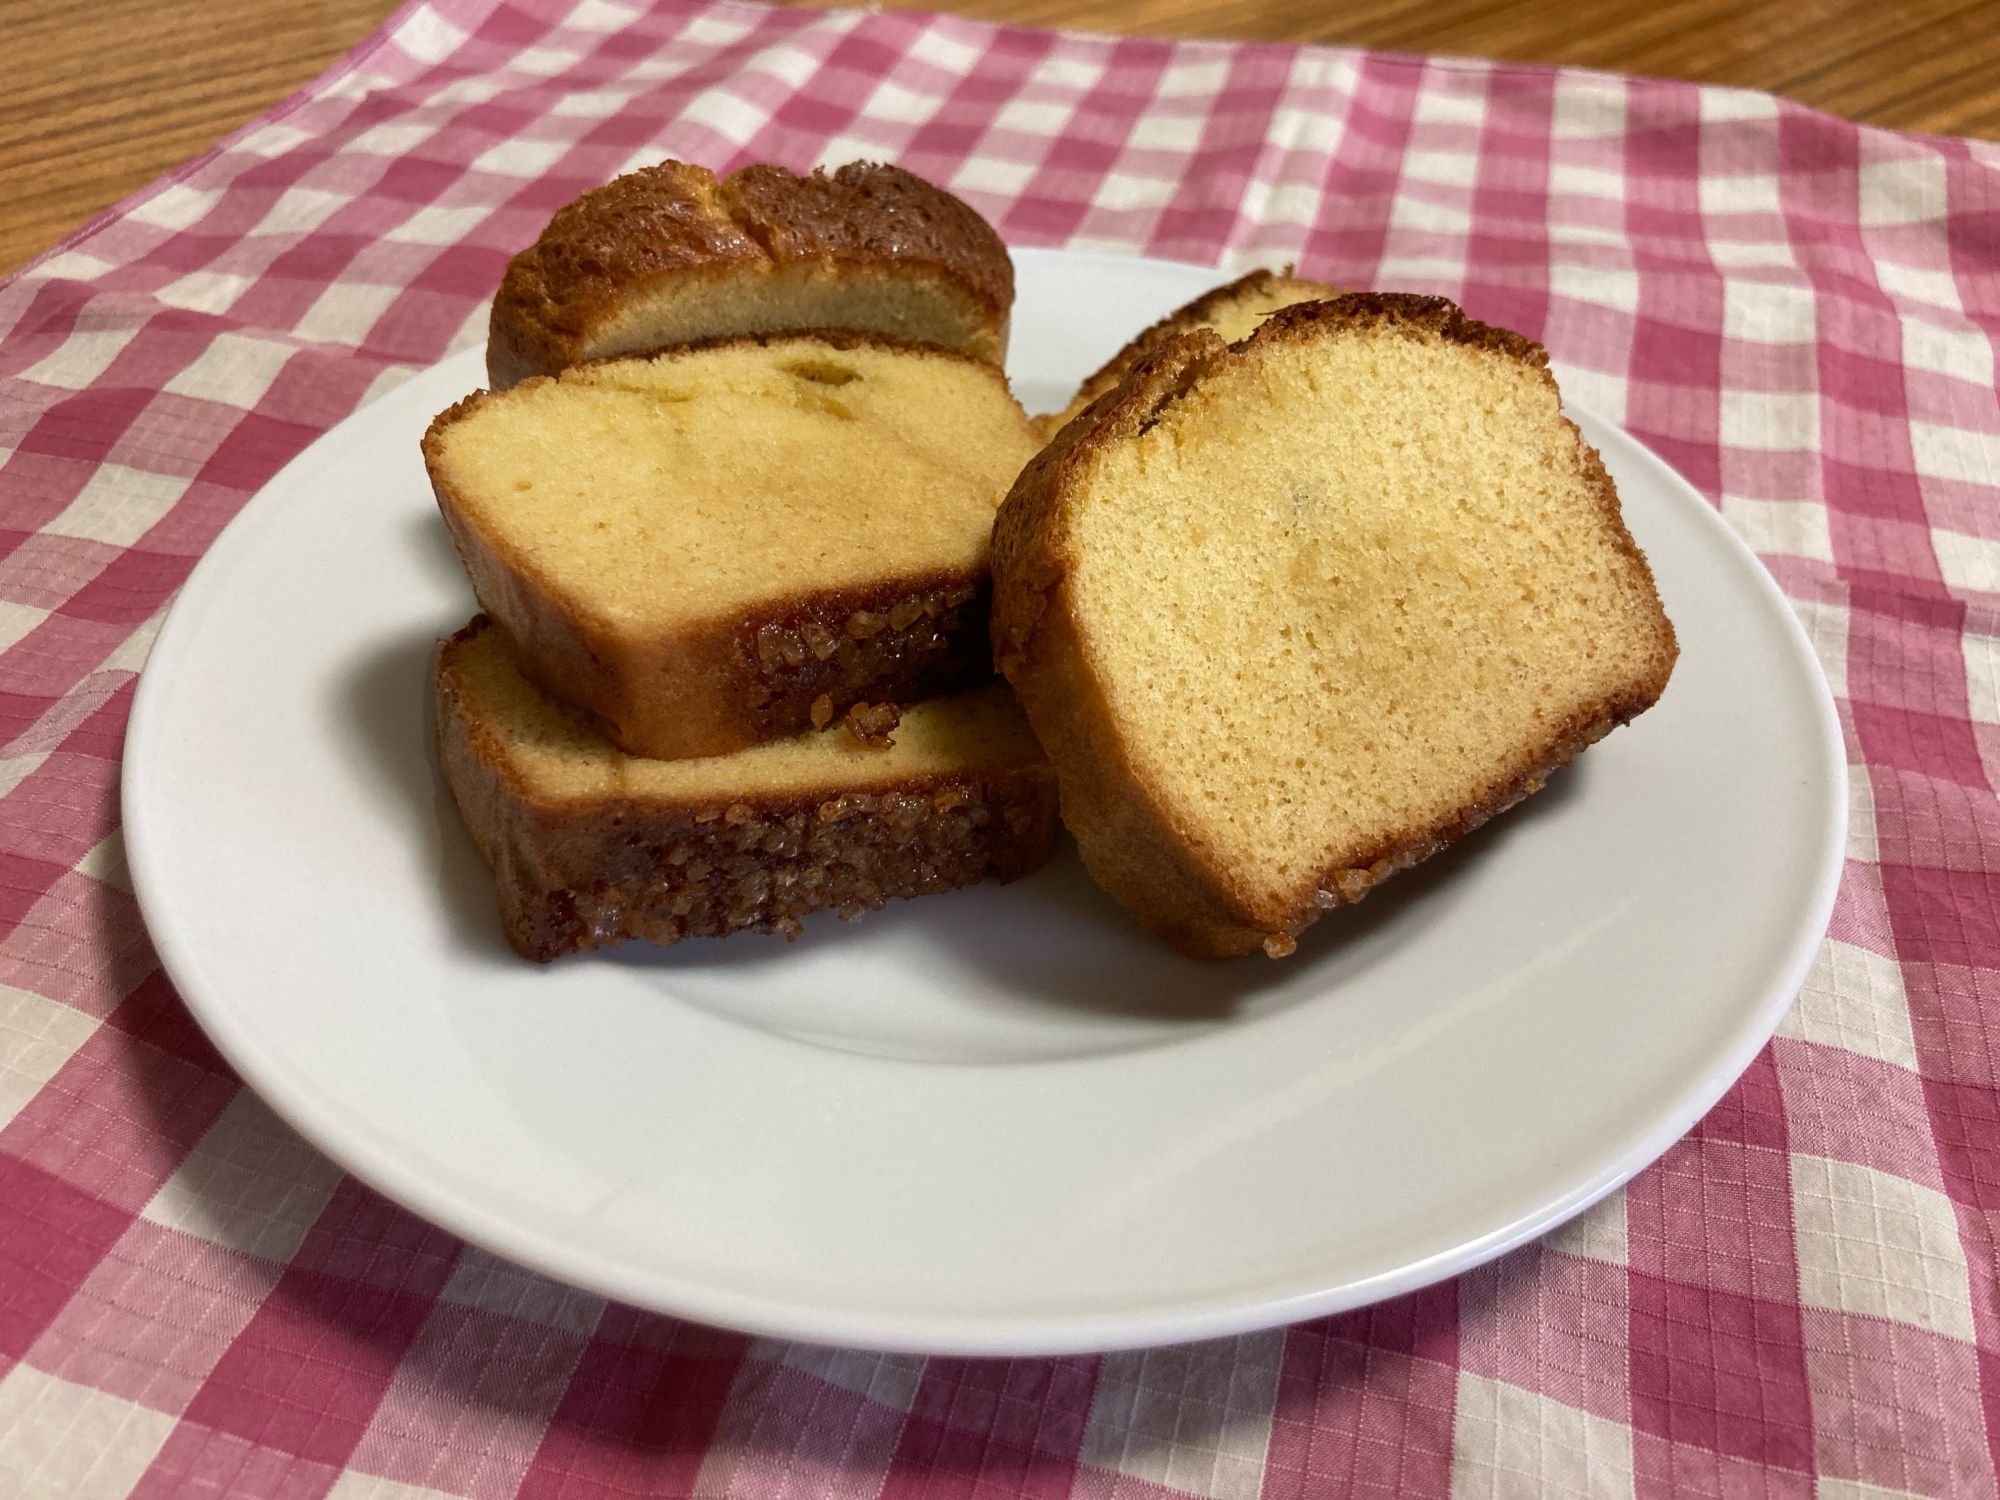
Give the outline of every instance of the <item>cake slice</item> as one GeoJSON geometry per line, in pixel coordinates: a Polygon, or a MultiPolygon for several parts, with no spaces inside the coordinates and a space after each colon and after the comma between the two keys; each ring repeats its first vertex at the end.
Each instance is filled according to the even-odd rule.
{"type": "Polygon", "coordinates": [[[858,329],[958,349],[995,364],[1004,362],[1014,290],[1011,260],[993,228],[964,202],[901,168],[859,162],[801,178],[775,165],[747,166],[719,182],[706,167],[671,161],[617,178],[560,209],[534,245],[512,258],[493,304],[487,354],[490,383],[497,389],[588,360],[743,334],[822,328],[858,329]]]}
{"type": "Polygon", "coordinates": [[[1206,327],[1232,343],[1248,337],[1267,316],[1285,306],[1338,296],[1338,287],[1262,268],[1206,293],[1141,332],[1082,384],[1066,409],[1033,419],[1046,440],[1051,437],[1095,400],[1118,385],[1135,364],[1175,335],[1206,327]]]}
{"type": "Polygon", "coordinates": [[[994,540],[994,651],[1060,776],[1063,814],[1094,877],[1146,926],[1187,955],[1283,954],[1321,910],[1352,900],[1539,788],[1554,769],[1659,698],[1676,658],[1675,638],[1601,460],[1564,416],[1540,346],[1469,319],[1442,298],[1351,295],[1281,310],[1234,347],[1207,330],[1168,339],[1029,465],[1000,513],[994,540]]]}
{"type": "Polygon", "coordinates": [[[888,749],[869,749],[838,728],[711,759],[665,762],[627,757],[596,732],[587,717],[539,692],[517,672],[498,632],[481,616],[441,646],[435,680],[439,763],[475,841],[495,873],[503,929],[516,951],[537,961],[639,937],[661,944],[746,930],[797,934],[802,916],[830,908],[852,917],[887,901],[1030,873],[1047,858],[1056,832],[1054,776],[1004,683],[909,708],[888,749]]]}
{"type": "Polygon", "coordinates": [[[599,715],[611,740],[629,753],[659,758],[717,755],[821,725],[858,703],[900,703],[965,686],[991,673],[986,633],[988,543],[995,509],[1038,443],[998,368],[969,356],[860,334],[829,334],[745,340],[581,367],[461,402],[434,421],[423,446],[434,490],[481,604],[511,638],[526,674],[546,691],[599,715]]]}

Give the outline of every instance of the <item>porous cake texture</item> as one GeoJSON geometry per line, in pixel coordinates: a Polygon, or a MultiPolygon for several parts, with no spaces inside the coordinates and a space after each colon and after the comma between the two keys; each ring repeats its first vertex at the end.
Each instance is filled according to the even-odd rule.
{"type": "Polygon", "coordinates": [[[1004,362],[1014,290],[1011,260],[994,230],[964,202],[901,168],[859,162],[801,177],[769,163],[749,166],[720,181],[705,167],[670,161],[617,178],[560,209],[535,244],[511,260],[492,307],[487,354],[490,384],[497,389],[588,360],[743,334],[823,328],[856,329],[958,349],[995,364],[1004,362]]]}
{"type": "Polygon", "coordinates": [[[1471,320],[1442,298],[1350,295],[1284,308],[1233,347],[1209,330],[1171,336],[1029,465],[1001,511],[994,538],[994,651],[1060,775],[1063,814],[1094,877],[1154,932],[1188,955],[1287,954],[1299,929],[1524,798],[1581,749],[1656,702],[1676,661],[1676,639],[1600,459],[1565,417],[1539,345],[1471,320]]]}
{"type": "Polygon", "coordinates": [[[630,758],[604,739],[585,715],[542,694],[517,671],[500,633],[482,615],[441,646],[435,678],[439,762],[480,852],[494,868],[503,929],[518,952],[537,961],[640,937],[661,944],[746,930],[797,934],[802,916],[830,908],[852,918],[889,900],[1026,875],[1047,859],[1057,830],[1055,777],[1003,682],[906,709],[889,749],[867,749],[844,729],[816,732],[721,757],[667,762],[630,758]]]}
{"type": "Polygon", "coordinates": [[[1035,424],[1047,440],[1099,397],[1116,387],[1139,361],[1176,335],[1207,327],[1231,344],[1249,336],[1267,316],[1285,306],[1339,296],[1339,289],[1331,285],[1261,268],[1206,293],[1141,332],[1081,385],[1069,404],[1062,411],[1035,417],[1035,424]]]}
{"type": "Polygon", "coordinates": [[[658,758],[713,756],[822,725],[858,704],[902,703],[967,686],[991,673],[986,631],[988,544],[995,510],[1038,443],[998,367],[959,353],[859,333],[770,336],[583,366],[462,401],[434,421],[423,445],[434,491],[481,605],[512,640],[524,673],[546,690],[599,716],[610,739],[628,753],[658,758]]]}

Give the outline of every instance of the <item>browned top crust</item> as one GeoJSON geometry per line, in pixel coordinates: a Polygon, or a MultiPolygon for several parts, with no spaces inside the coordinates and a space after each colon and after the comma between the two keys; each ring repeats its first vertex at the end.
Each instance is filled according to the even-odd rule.
{"type": "Polygon", "coordinates": [[[1074,401],[1090,402],[1116,386],[1136,363],[1176,335],[1187,333],[1212,323],[1231,303],[1260,295],[1269,295],[1282,283],[1295,280],[1290,274],[1259,268],[1229,283],[1214,288],[1138,334],[1080,385],[1074,401]]]}
{"type": "Polygon", "coordinates": [[[620,177],[579,196],[556,213],[535,244],[511,259],[495,301],[495,311],[510,303],[520,315],[551,329],[581,337],[591,314],[633,282],[688,265],[760,260],[759,246],[732,220],[719,200],[719,184],[707,169],[671,161],[620,177]]]}
{"type": "Polygon", "coordinates": [[[889,263],[928,270],[953,284],[1003,324],[1014,297],[1013,267],[1003,244],[991,226],[967,203],[895,165],[858,162],[800,177],[777,165],[750,165],[721,180],[699,165],[667,160],[586,192],[557,212],[535,244],[511,259],[493,305],[492,328],[503,341],[530,327],[556,345],[578,346],[596,320],[634,287],[672,274],[722,275],[735,268],[817,261],[858,265],[889,263]]]}
{"type": "Polygon", "coordinates": [[[718,185],[732,218],[779,264],[824,256],[885,259],[932,265],[963,280],[998,316],[1010,311],[1015,293],[1012,263],[998,235],[982,216],[961,200],[912,173],[892,165],[858,162],[840,166],[829,178],[822,169],[802,178],[777,165],[759,164],[743,168],[718,185]]]}
{"type": "Polygon", "coordinates": [[[1489,325],[1465,315],[1457,305],[1443,297],[1403,293],[1354,292],[1321,302],[1293,304],[1270,315],[1258,331],[1267,339],[1304,342],[1325,328],[1399,327],[1448,342],[1498,353],[1546,372],[1549,358],[1543,346],[1517,332],[1489,325]]]}

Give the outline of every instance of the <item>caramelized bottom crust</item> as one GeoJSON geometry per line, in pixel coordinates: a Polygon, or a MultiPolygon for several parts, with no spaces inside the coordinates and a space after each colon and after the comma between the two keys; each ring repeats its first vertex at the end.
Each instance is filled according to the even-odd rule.
{"type": "Polygon", "coordinates": [[[912,705],[883,748],[867,748],[841,726],[702,761],[655,761],[620,754],[582,712],[538,692],[519,672],[501,634],[482,616],[442,646],[435,679],[438,756],[447,784],[481,852],[494,870],[503,929],[517,952],[536,961],[641,937],[660,944],[747,930],[797,935],[803,916],[830,908],[851,919],[888,901],[1028,874],[1048,858],[1057,831],[1055,775],[1004,684],[912,705]]]}
{"type": "Polygon", "coordinates": [[[858,704],[904,704],[973,687],[992,676],[988,630],[990,582],[949,579],[890,595],[818,599],[781,618],[742,629],[737,643],[746,668],[746,716],[762,741],[822,727],[858,704]]]}
{"type": "Polygon", "coordinates": [[[503,916],[511,942],[527,957],[542,959],[639,938],[660,944],[749,930],[796,937],[804,916],[831,909],[850,921],[896,897],[911,898],[995,879],[1010,881],[1031,872],[1046,860],[1055,834],[1053,777],[1019,772],[938,781],[877,794],[846,794],[812,806],[736,804],[707,827],[687,819],[632,830],[644,867],[614,879],[551,890],[503,889],[503,916]]]}

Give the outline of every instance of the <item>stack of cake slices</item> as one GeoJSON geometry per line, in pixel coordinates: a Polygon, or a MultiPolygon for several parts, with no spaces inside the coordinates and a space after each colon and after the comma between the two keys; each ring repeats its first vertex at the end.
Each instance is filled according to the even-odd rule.
{"type": "Polygon", "coordinates": [[[534,959],[629,939],[798,930],[803,916],[1030,872],[1049,855],[1059,810],[1094,878],[1155,935],[1191,957],[1290,953],[1303,927],[1529,796],[1580,750],[1654,704],[1672,673],[1678,644],[1601,461],[1565,416],[1542,348],[1432,297],[1355,293],[1265,270],[1220,287],[1139,334],[1060,411],[1029,423],[1002,375],[1014,283],[1005,247],[969,207],[898,168],[857,165],[805,178],[760,165],[723,179],[671,162],[584,194],[512,263],[493,306],[488,389],[439,416],[423,446],[438,501],[485,613],[442,647],[437,678],[440,764],[498,883],[506,935],[534,959]]]}
{"type": "Polygon", "coordinates": [[[639,936],[657,942],[746,930],[797,933],[803,916],[828,908],[852,916],[886,901],[1029,872],[1047,858],[1056,830],[1055,777],[1005,684],[991,681],[988,548],[995,512],[1039,441],[1001,373],[1012,297],[1012,263],[991,227],[961,202],[898,168],[858,165],[804,178],[760,165],[721,181],[701,168],[668,162],[582,195],[509,267],[493,310],[487,389],[438,416],[423,445],[438,502],[484,613],[442,646],[436,674],[439,762],[477,843],[496,873],[504,932],[517,951],[538,960],[639,936]]]}

